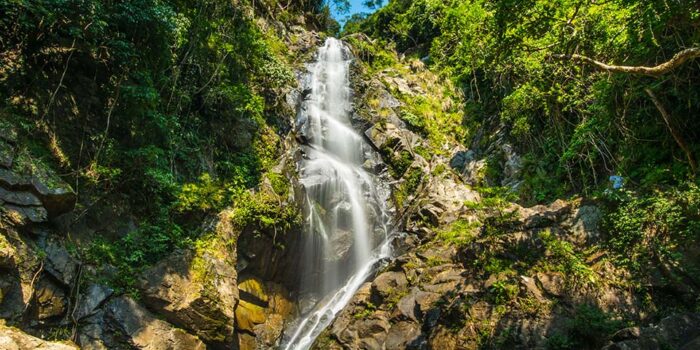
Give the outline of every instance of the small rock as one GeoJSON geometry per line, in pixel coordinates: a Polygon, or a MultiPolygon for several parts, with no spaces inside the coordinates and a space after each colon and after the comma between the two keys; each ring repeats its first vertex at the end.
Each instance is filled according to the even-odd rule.
{"type": "Polygon", "coordinates": [[[520,283],[523,288],[527,291],[527,293],[535,297],[538,301],[542,301],[546,299],[543,297],[541,292],[537,286],[534,279],[529,277],[524,276],[520,276],[520,283]]]}
{"type": "Polygon", "coordinates": [[[561,297],[565,292],[565,281],[561,274],[557,273],[546,273],[538,272],[535,277],[545,292],[553,296],[561,297]]]}

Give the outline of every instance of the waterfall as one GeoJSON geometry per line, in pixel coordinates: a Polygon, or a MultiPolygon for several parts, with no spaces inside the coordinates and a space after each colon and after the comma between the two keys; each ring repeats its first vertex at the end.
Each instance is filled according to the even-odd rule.
{"type": "Polygon", "coordinates": [[[391,218],[386,207],[390,193],[385,181],[375,173],[376,165],[381,163],[379,157],[349,122],[352,111],[352,92],[350,87],[349,70],[352,57],[347,47],[337,39],[329,38],[319,50],[316,62],[310,66],[305,88],[306,93],[296,123],[297,134],[303,141],[303,158],[299,163],[300,180],[305,196],[306,227],[304,237],[301,267],[303,271],[300,292],[302,296],[302,316],[288,328],[283,341],[282,349],[308,349],[316,338],[345,306],[381,261],[390,255],[391,218]]]}

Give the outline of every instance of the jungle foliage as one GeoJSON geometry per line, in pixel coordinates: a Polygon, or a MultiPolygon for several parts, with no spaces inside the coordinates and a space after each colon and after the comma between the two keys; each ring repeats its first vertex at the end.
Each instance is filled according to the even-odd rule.
{"type": "Polygon", "coordinates": [[[282,40],[285,25],[303,25],[319,31],[333,24],[327,1],[242,0],[226,1],[137,0],[117,1],[85,0],[0,0],[0,118],[0,125],[16,128],[31,161],[51,167],[73,186],[79,196],[78,219],[93,208],[106,203],[116,203],[134,219],[137,228],[121,237],[96,237],[84,258],[111,263],[128,273],[158,260],[174,249],[191,244],[200,233],[198,229],[203,218],[230,205],[249,209],[243,217],[252,222],[262,222],[269,227],[278,215],[265,196],[252,195],[247,191],[257,188],[279,156],[281,137],[289,128],[283,94],[296,83],[292,71],[293,59],[282,40]]]}
{"type": "MultiPolygon", "coordinates": [[[[350,42],[366,36],[365,44],[358,46],[368,63],[379,72],[391,65],[387,52],[396,51],[399,57],[425,62],[430,70],[453,82],[462,95],[462,134],[454,137],[486,160],[486,185],[503,186],[501,157],[488,150],[497,144],[510,143],[521,156],[520,183],[511,189],[523,205],[549,203],[558,198],[581,196],[597,199],[603,208],[604,236],[600,243],[617,265],[632,273],[631,285],[659,306],[695,308],[698,302],[700,217],[696,163],[700,148],[700,59],[692,58],[656,71],[621,67],[655,67],[676,60],[678,53],[698,52],[700,41],[700,8],[698,1],[632,0],[591,1],[563,0],[393,0],[371,16],[355,16],[346,24],[344,33],[350,42]],[[668,290],[652,290],[651,285],[666,285],[668,290]],[[611,176],[621,179],[620,186],[613,186],[611,176]],[[389,49],[366,53],[368,47],[389,49]]],[[[568,275],[586,272],[570,246],[546,240],[547,248],[561,255],[561,270],[568,275]]],[[[457,225],[439,234],[441,240],[458,245],[474,240],[469,225],[457,225]]],[[[424,125],[425,113],[411,113],[408,123],[415,126],[424,125]]],[[[608,331],[601,322],[601,335],[608,331]]]]}
{"type": "Polygon", "coordinates": [[[544,202],[560,196],[575,193],[592,194],[607,183],[609,175],[623,175],[630,184],[647,188],[684,182],[695,175],[687,153],[693,158],[700,148],[697,142],[700,122],[696,117],[698,109],[698,61],[691,61],[663,75],[653,76],[606,72],[593,65],[570,58],[577,54],[608,63],[635,66],[654,66],[668,60],[680,50],[698,46],[700,39],[700,9],[694,1],[650,1],[620,0],[600,2],[566,0],[548,1],[526,0],[475,0],[467,1],[395,0],[368,18],[358,17],[346,26],[346,34],[364,32],[387,48],[394,45],[398,52],[423,59],[435,70],[454,81],[466,96],[464,124],[468,126],[468,146],[476,147],[490,143],[489,136],[477,137],[476,132],[481,126],[491,130],[503,126],[524,157],[524,182],[520,190],[521,199],[527,203],[544,202]],[[667,124],[646,89],[649,89],[672,119],[667,124]],[[687,152],[674,137],[674,132],[687,146],[687,152]]]}

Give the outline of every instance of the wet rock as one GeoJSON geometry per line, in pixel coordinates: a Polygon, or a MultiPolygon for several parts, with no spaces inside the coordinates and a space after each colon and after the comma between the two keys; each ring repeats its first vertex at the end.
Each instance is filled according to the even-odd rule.
{"type": "Polygon", "coordinates": [[[79,348],[71,343],[66,343],[48,342],[24,333],[17,329],[8,327],[4,325],[4,321],[0,321],[0,349],[9,350],[76,350],[79,348]]]}
{"type": "Polygon", "coordinates": [[[99,306],[113,294],[113,290],[111,288],[97,284],[91,284],[81,297],[74,315],[75,319],[79,320],[92,315],[97,312],[99,306]]]}
{"type": "Polygon", "coordinates": [[[349,230],[345,230],[339,229],[335,231],[330,239],[329,244],[332,249],[329,254],[326,258],[330,261],[340,261],[344,260],[349,257],[354,241],[352,232],[349,230]]]}

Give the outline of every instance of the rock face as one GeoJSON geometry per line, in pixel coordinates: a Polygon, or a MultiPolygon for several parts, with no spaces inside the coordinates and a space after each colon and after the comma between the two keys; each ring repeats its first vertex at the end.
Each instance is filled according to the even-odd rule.
{"type": "Polygon", "coordinates": [[[86,324],[80,331],[78,338],[81,349],[115,349],[128,347],[137,349],[154,350],[202,350],[207,348],[197,337],[156,318],[132,299],[123,296],[111,300],[101,311],[85,320],[86,324]]]}
{"type": "Polygon", "coordinates": [[[236,237],[236,233],[231,230],[226,221],[232,219],[223,212],[217,225],[217,235],[209,243],[196,250],[179,251],[144,273],[139,284],[143,292],[143,302],[151,309],[165,316],[166,320],[195,334],[215,348],[230,348],[234,342],[234,310],[238,301],[238,297],[235,247],[224,243],[229,239],[236,237]]]}
{"type": "MultiPolygon", "coordinates": [[[[369,349],[477,349],[487,344],[494,348],[546,348],[562,337],[574,337],[570,327],[580,308],[601,315],[611,312],[636,310],[638,303],[630,292],[608,281],[619,280],[621,272],[601,263],[587,263],[596,281],[575,279],[550,267],[560,259],[553,247],[566,244],[583,245],[588,240],[596,240],[599,214],[595,205],[577,200],[527,208],[515,206],[494,212],[485,212],[468,205],[463,201],[478,201],[479,197],[466,192],[462,193],[449,176],[434,176],[426,185],[429,189],[414,202],[419,204],[409,216],[405,241],[406,253],[398,257],[359,292],[322,337],[317,340],[317,348],[369,349]],[[461,220],[473,220],[480,225],[468,243],[459,244],[411,237],[422,237],[436,230],[425,226],[447,228],[461,220]],[[514,268],[503,268],[488,265],[512,260],[514,268]],[[524,251],[529,252],[526,259],[521,257],[524,251]],[[411,215],[422,219],[410,220],[411,215]]],[[[650,338],[660,339],[655,332],[650,338]]],[[[692,319],[686,319],[686,324],[692,324],[692,319]]]]}

